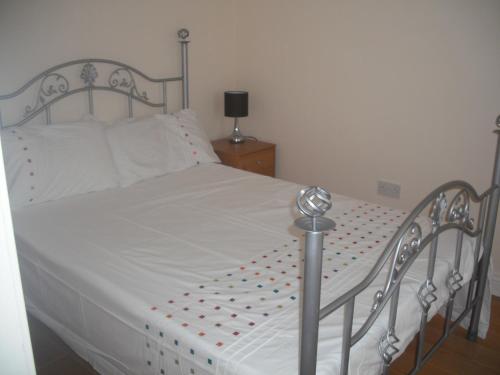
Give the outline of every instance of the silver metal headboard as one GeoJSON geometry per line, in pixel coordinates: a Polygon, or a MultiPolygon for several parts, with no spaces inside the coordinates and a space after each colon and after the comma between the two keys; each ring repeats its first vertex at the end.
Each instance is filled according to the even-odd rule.
{"type": "Polygon", "coordinates": [[[51,124],[51,106],[57,102],[71,95],[87,91],[88,97],[88,110],[90,114],[94,114],[94,106],[93,91],[107,91],[127,96],[129,117],[133,117],[133,102],[137,101],[150,107],[163,108],[163,112],[167,114],[167,82],[182,81],[182,109],[189,107],[188,55],[189,31],[181,28],[177,33],[181,47],[181,75],[177,77],[163,78],[154,78],[150,77],[139,70],[121,62],[107,59],[91,58],[69,61],[52,67],[37,75],[16,91],[5,95],[0,95],[0,101],[15,98],[30,88],[37,86],[35,104],[25,105],[23,119],[11,124],[3,124],[0,112],[0,127],[21,126],[45,110],[46,123],[51,124]],[[137,76],[149,82],[161,84],[162,88],[162,102],[152,102],[145,91],[140,91],[136,83],[137,76]],[[70,85],[70,81],[62,74],[61,70],[68,67],[81,65],[80,77],[81,81],[76,84],[70,85]],[[96,81],[99,75],[96,64],[108,64],[112,69],[104,83],[98,84],[96,81]]]}

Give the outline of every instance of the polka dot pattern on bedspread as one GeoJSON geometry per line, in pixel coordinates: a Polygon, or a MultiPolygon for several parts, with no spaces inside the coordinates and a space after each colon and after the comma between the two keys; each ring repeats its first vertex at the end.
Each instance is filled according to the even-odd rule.
{"type": "MultiPolygon", "coordinates": [[[[189,358],[189,363],[196,363],[198,368],[189,368],[191,374],[208,374],[215,362],[216,350],[223,350],[268,322],[285,310],[299,308],[304,242],[300,237],[292,239],[259,254],[236,268],[228,270],[202,284],[193,285],[180,295],[165,295],[165,299],[150,307],[151,320],[145,323],[146,347],[148,366],[157,368],[154,373],[180,373],[183,358],[189,358]],[[175,335],[169,335],[158,327],[164,326],[186,331],[189,335],[204,341],[200,348],[193,347],[183,342],[175,335]],[[170,358],[153,353],[151,341],[155,341],[157,346],[161,347],[161,353],[169,352],[170,358]],[[175,368],[171,372],[165,371],[171,367],[175,368]]],[[[326,233],[324,238],[323,269],[322,275],[324,288],[334,281],[336,276],[365,256],[376,250],[381,250],[395,232],[405,216],[405,212],[363,202],[357,202],[346,210],[332,212],[331,218],[336,221],[336,228],[326,233]]]]}

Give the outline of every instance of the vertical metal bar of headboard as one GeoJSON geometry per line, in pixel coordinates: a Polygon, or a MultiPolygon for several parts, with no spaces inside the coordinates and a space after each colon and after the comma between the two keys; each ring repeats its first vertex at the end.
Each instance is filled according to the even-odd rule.
{"type": "Polygon", "coordinates": [[[94,111],[93,94],[92,87],[90,84],[88,87],[88,99],[89,113],[92,115],[94,115],[94,111]]]}
{"type": "Polygon", "coordinates": [[[0,110],[0,129],[4,128],[3,127],[3,124],[2,113],[0,110]]]}
{"type": "Polygon", "coordinates": [[[46,124],[48,125],[51,124],[51,118],[50,105],[47,105],[45,109],[46,124]]]}
{"type": "Polygon", "coordinates": [[[163,113],[166,114],[168,113],[167,106],[167,82],[165,81],[162,82],[163,101],[163,113]]]}
{"type": "Polygon", "coordinates": [[[128,114],[129,118],[132,118],[133,116],[133,105],[132,94],[131,92],[128,96],[128,114]]]}
{"type": "MultiPolygon", "coordinates": [[[[495,132],[497,135],[497,140],[495,161],[495,165],[492,180],[492,187],[494,187],[490,197],[486,215],[486,224],[484,229],[483,252],[479,272],[479,280],[477,288],[477,296],[478,300],[472,311],[471,320],[467,336],[468,339],[473,341],[477,339],[479,322],[484,294],[486,285],[488,269],[490,264],[490,260],[498,210],[500,195],[500,190],[498,187],[500,184],[500,130],[496,129],[495,132]]],[[[496,120],[497,127],[500,127],[500,115],[496,120]]]]}
{"type": "Polygon", "coordinates": [[[184,109],[189,108],[189,92],[188,59],[188,46],[189,40],[186,39],[189,37],[189,31],[186,29],[182,29],[178,31],[179,42],[181,45],[181,53],[182,75],[182,88],[183,92],[182,103],[182,108],[184,109]]]}

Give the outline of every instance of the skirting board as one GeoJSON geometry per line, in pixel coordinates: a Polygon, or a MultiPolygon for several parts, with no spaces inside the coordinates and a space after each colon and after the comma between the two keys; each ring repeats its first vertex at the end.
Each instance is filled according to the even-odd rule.
{"type": "Polygon", "coordinates": [[[496,296],[500,296],[500,276],[498,273],[491,275],[490,281],[491,293],[496,296]]]}

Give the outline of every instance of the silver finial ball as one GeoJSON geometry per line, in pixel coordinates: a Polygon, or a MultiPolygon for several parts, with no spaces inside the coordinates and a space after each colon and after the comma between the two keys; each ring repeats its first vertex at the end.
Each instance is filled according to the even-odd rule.
{"type": "Polygon", "coordinates": [[[297,207],[300,212],[307,216],[312,217],[316,217],[321,216],[328,210],[332,207],[331,195],[328,191],[320,187],[307,187],[299,191],[297,195],[297,207]]]}
{"type": "Polygon", "coordinates": [[[188,38],[189,36],[189,31],[187,29],[183,28],[183,29],[178,30],[177,34],[180,39],[184,40],[188,38]]]}

